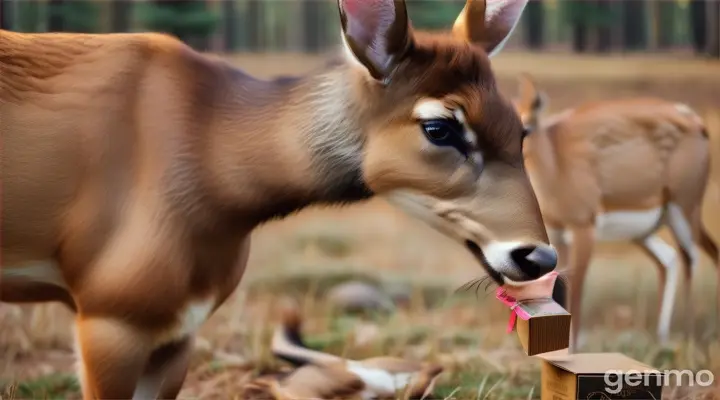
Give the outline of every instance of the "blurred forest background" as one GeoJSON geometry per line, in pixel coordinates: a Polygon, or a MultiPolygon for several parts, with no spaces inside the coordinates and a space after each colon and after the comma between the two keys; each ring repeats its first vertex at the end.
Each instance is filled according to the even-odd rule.
{"type": "MultiPolygon", "coordinates": [[[[337,43],[339,31],[336,0],[0,0],[0,21],[4,29],[27,32],[55,31],[78,32],[127,32],[149,30],[171,33],[200,50],[222,53],[247,52],[319,52],[337,43]]],[[[720,58],[720,1],[712,0],[530,0],[517,33],[513,37],[509,47],[541,51],[571,51],[577,53],[637,52],[642,51],[677,52],[720,58]]],[[[446,27],[448,19],[455,18],[465,0],[409,0],[407,6],[416,27],[429,29],[446,27]]]]}

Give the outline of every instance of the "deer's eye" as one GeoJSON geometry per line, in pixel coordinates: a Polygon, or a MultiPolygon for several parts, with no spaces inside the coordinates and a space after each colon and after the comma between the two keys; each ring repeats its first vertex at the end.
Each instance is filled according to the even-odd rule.
{"type": "Polygon", "coordinates": [[[463,131],[462,126],[458,121],[450,119],[435,119],[435,120],[422,121],[422,128],[427,139],[436,146],[450,146],[455,148],[467,157],[468,155],[468,147],[463,138],[463,131]]]}

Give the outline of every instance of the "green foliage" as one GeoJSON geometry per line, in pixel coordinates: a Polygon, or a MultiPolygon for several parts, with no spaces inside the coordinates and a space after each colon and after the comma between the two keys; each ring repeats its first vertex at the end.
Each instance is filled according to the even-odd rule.
{"type": "Polygon", "coordinates": [[[436,30],[445,30],[451,28],[453,23],[463,7],[465,2],[464,0],[416,0],[407,2],[408,14],[412,21],[414,26],[421,29],[436,30]]]}
{"type": "Polygon", "coordinates": [[[145,27],[154,31],[164,32],[176,36],[182,40],[192,36],[206,36],[212,33],[217,27],[220,20],[219,16],[207,9],[206,5],[204,0],[186,0],[178,1],[165,0],[154,2],[147,2],[139,9],[140,19],[145,27]]]}
{"type": "Polygon", "coordinates": [[[42,13],[44,6],[40,1],[22,1],[17,3],[18,12],[19,16],[17,22],[17,30],[24,32],[41,32],[44,28],[44,21],[42,13]]]}
{"type": "Polygon", "coordinates": [[[613,7],[605,8],[593,2],[581,1],[563,1],[559,3],[560,9],[565,21],[571,24],[581,23],[591,27],[604,27],[613,26],[619,20],[620,16],[617,8],[613,7]]]}
{"type": "Polygon", "coordinates": [[[74,0],[60,3],[50,3],[49,8],[49,15],[52,17],[56,16],[62,19],[62,30],[66,32],[89,33],[94,33],[100,31],[100,10],[98,4],[89,0],[74,0]]]}

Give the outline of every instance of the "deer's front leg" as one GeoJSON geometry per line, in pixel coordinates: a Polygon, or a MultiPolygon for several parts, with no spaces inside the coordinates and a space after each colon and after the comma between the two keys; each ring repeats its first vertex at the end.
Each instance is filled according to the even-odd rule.
{"type": "Polygon", "coordinates": [[[184,339],[164,345],[153,351],[148,362],[144,372],[139,381],[133,398],[138,400],[153,399],[157,398],[164,399],[175,399],[181,390],[185,379],[192,349],[193,338],[189,337],[184,339]]]}
{"type": "Polygon", "coordinates": [[[83,400],[96,399],[127,399],[146,400],[159,398],[164,399],[175,399],[182,388],[186,374],[192,349],[192,338],[190,337],[166,344],[153,350],[151,346],[150,336],[123,322],[110,319],[86,318],[79,317],[77,324],[77,340],[79,363],[79,375],[82,386],[83,400]]]}
{"type": "Polygon", "coordinates": [[[79,314],[76,321],[76,339],[79,373],[83,394],[83,400],[106,399],[131,399],[151,353],[151,345],[149,337],[136,328],[123,321],[108,317],[90,317],[79,314]]]}

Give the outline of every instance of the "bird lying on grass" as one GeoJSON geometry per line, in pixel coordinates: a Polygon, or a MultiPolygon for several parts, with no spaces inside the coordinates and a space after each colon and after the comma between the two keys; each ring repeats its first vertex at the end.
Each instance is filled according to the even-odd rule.
{"type": "Polygon", "coordinates": [[[358,361],[345,359],[337,356],[308,348],[303,341],[301,333],[302,319],[298,307],[293,305],[285,307],[282,314],[282,321],[273,334],[271,350],[276,357],[283,359],[297,368],[288,374],[259,378],[248,387],[258,390],[263,389],[277,400],[314,399],[373,399],[398,398],[423,399],[431,394],[436,380],[443,369],[439,364],[424,363],[393,357],[376,357],[358,361]]]}

